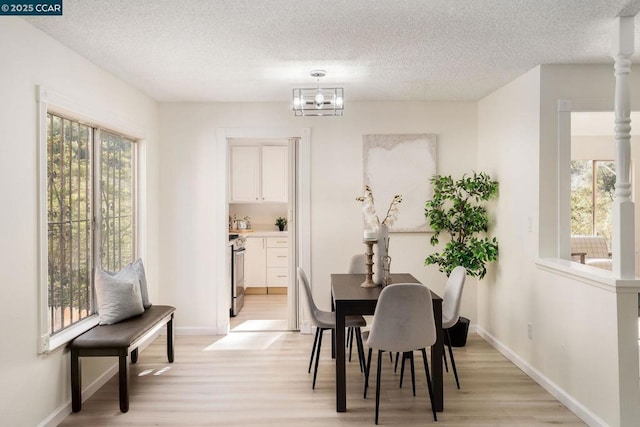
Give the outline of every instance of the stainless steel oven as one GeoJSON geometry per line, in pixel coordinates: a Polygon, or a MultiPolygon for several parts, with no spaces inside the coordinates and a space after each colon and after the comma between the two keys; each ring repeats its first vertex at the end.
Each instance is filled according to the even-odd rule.
{"type": "Polygon", "coordinates": [[[237,315],[243,306],[244,300],[244,291],[245,287],[244,268],[245,244],[245,237],[238,237],[232,240],[231,249],[231,302],[230,315],[233,317],[237,315]]]}

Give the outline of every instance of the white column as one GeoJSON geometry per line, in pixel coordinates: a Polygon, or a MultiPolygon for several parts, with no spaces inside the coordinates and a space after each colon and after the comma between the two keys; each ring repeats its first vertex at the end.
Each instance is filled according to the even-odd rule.
{"type": "Polygon", "coordinates": [[[624,427],[637,425],[640,418],[640,388],[638,382],[638,329],[637,318],[638,294],[633,289],[625,290],[626,285],[637,288],[637,281],[623,279],[635,279],[635,244],[634,205],[631,199],[630,168],[630,87],[629,78],[631,65],[630,58],[634,49],[634,17],[617,17],[614,23],[612,42],[612,56],[615,61],[615,107],[616,175],[615,199],[613,203],[613,270],[615,278],[622,279],[616,281],[617,291],[617,313],[619,408],[619,420],[616,424],[624,427]]]}
{"type": "Polygon", "coordinates": [[[630,58],[634,50],[634,17],[617,17],[614,23],[612,42],[612,56],[615,61],[615,130],[616,152],[616,174],[615,199],[613,203],[613,234],[612,238],[613,270],[615,277],[623,279],[635,279],[635,246],[634,205],[631,199],[630,168],[630,121],[630,100],[629,77],[631,69],[631,63],[630,58]]]}

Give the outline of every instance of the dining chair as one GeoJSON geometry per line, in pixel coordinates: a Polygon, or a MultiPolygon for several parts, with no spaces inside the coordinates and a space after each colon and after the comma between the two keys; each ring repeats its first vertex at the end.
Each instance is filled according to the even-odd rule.
{"type": "Polygon", "coordinates": [[[388,351],[406,353],[421,350],[434,420],[438,421],[433,398],[433,391],[425,348],[432,346],[436,341],[437,337],[431,297],[431,293],[427,287],[421,284],[409,283],[388,285],[381,291],[374,314],[374,321],[368,336],[367,343],[369,348],[365,376],[364,396],[366,399],[373,348],[377,350],[377,366],[375,424],[378,424],[380,396],[381,358],[383,352],[388,351]]]}
{"type": "MultiPolygon", "coordinates": [[[[459,379],[456,367],[451,342],[450,329],[458,323],[461,302],[461,298],[466,276],[466,269],[461,266],[457,266],[451,273],[445,285],[445,289],[443,298],[442,319],[443,330],[445,334],[444,344],[448,347],[452,368],[456,382],[457,388],[460,389],[459,379]]],[[[409,358],[411,368],[413,391],[415,396],[415,382],[413,362],[413,353],[403,354],[400,378],[400,387],[402,389],[404,372],[405,362],[409,358]]],[[[448,368],[446,356],[446,352],[443,352],[444,365],[448,373],[448,368]]],[[[396,353],[396,369],[398,362],[398,353],[396,353]]]]}
{"type": "MultiPolygon", "coordinates": [[[[442,307],[442,327],[446,335],[445,343],[448,348],[452,367],[458,390],[460,386],[451,344],[450,329],[458,322],[461,302],[461,298],[466,276],[466,269],[461,266],[457,266],[450,274],[445,286],[442,307]]],[[[444,351],[443,356],[446,364],[446,356],[444,351]]]]}
{"type": "MultiPolygon", "coordinates": [[[[365,254],[356,254],[351,257],[350,262],[348,273],[351,274],[365,274],[366,270],[365,266],[366,256],[365,254]]],[[[354,335],[353,333],[354,329],[350,328],[348,331],[347,338],[346,340],[349,346],[349,361],[351,361],[352,351],[352,343],[354,335]]],[[[373,322],[373,316],[367,316],[363,316],[366,322],[366,325],[370,327],[373,322]]],[[[390,358],[393,363],[392,352],[390,354],[390,358]]],[[[364,369],[364,365],[362,368],[364,369]]]]}
{"type": "MultiPolygon", "coordinates": [[[[335,313],[327,311],[320,310],[314,302],[310,285],[305,272],[302,268],[297,267],[297,276],[301,286],[303,297],[304,308],[311,324],[316,327],[316,333],[310,359],[308,371],[310,373],[315,353],[315,362],[313,382],[312,388],[315,389],[323,332],[327,330],[335,329],[336,325],[335,313]]],[[[361,366],[364,366],[364,350],[360,328],[365,326],[366,322],[362,316],[347,316],[345,323],[346,327],[355,328],[356,339],[361,366]]]]}

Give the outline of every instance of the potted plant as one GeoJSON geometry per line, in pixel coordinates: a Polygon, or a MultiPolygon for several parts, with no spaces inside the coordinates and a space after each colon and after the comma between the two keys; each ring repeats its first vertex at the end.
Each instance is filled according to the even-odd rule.
{"type": "Polygon", "coordinates": [[[287,224],[287,219],[282,217],[278,217],[276,220],[275,225],[278,227],[279,231],[284,231],[285,228],[287,224]]]}
{"type": "Polygon", "coordinates": [[[434,189],[433,199],[425,203],[425,215],[434,233],[430,240],[432,246],[438,245],[440,240],[440,233],[444,232],[449,235],[449,240],[442,251],[431,254],[425,260],[425,265],[435,264],[439,266],[439,270],[449,275],[454,268],[459,265],[465,267],[469,276],[483,278],[486,273],[486,263],[494,261],[498,258],[498,243],[495,237],[490,239],[487,235],[489,219],[486,208],[480,204],[498,196],[498,182],[492,180],[486,173],[475,173],[471,176],[464,175],[461,179],[454,181],[451,176],[434,175],[430,180],[434,189]]]}

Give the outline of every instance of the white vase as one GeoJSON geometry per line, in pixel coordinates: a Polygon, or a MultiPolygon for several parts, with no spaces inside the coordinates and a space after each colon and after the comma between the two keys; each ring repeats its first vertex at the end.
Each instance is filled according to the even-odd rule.
{"type": "Polygon", "coordinates": [[[383,257],[388,256],[385,246],[385,242],[389,237],[389,229],[387,225],[381,224],[378,231],[377,245],[377,249],[374,258],[374,264],[373,268],[374,272],[373,279],[374,283],[381,285],[383,284],[384,275],[383,264],[383,257]]]}

